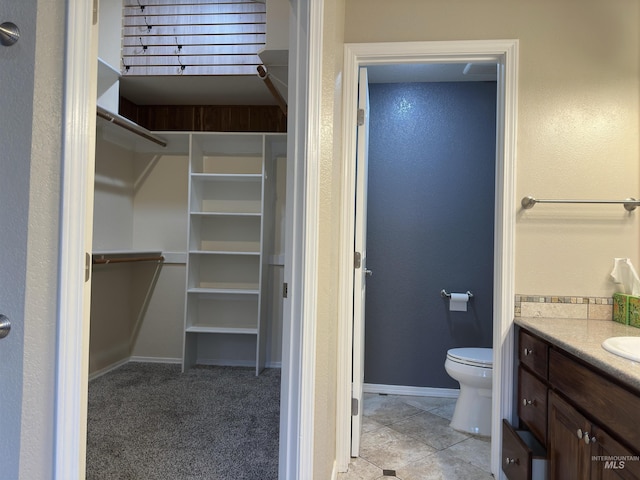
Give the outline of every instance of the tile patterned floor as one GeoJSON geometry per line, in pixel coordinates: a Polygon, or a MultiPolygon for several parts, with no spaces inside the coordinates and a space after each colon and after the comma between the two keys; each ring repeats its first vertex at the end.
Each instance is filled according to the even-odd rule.
{"type": "Polygon", "coordinates": [[[490,439],[457,432],[448,426],[456,403],[455,399],[371,394],[365,394],[360,458],[352,459],[348,472],[337,475],[339,480],[493,480],[490,470],[490,439]]]}

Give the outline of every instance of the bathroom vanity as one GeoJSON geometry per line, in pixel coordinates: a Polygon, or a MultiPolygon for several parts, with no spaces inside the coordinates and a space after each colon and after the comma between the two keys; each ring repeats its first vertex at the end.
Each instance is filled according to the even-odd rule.
{"type": "Polygon", "coordinates": [[[609,321],[531,318],[517,318],[517,408],[518,420],[516,426],[503,419],[502,469],[510,480],[546,478],[553,480],[616,479],[640,479],[640,363],[619,357],[604,350],[601,345],[605,339],[616,336],[640,336],[640,330],[609,321]]]}

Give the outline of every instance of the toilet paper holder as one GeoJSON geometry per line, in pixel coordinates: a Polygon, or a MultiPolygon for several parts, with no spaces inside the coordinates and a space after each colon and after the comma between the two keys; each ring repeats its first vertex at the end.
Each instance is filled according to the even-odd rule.
{"type": "MultiPolygon", "coordinates": [[[[440,293],[441,297],[444,298],[451,298],[451,293],[448,292],[444,289],[442,289],[440,293]]],[[[474,296],[468,289],[466,293],[468,295],[469,299],[473,298],[474,296]]]]}

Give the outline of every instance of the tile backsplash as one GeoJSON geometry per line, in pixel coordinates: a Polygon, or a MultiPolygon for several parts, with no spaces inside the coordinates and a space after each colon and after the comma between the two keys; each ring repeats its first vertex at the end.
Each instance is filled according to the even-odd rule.
{"type": "Polygon", "coordinates": [[[528,295],[517,294],[515,297],[515,317],[522,317],[574,318],[583,319],[608,320],[612,320],[613,302],[612,297],[601,297],[528,295]]]}

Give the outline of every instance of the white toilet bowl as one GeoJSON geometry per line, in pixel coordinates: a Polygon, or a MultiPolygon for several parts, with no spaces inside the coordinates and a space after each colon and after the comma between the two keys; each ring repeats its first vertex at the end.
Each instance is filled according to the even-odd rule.
{"type": "Polygon", "coordinates": [[[451,427],[457,430],[483,436],[490,436],[491,432],[493,352],[491,348],[457,348],[448,350],[444,368],[450,376],[460,383],[460,391],[451,423],[451,427]]]}

